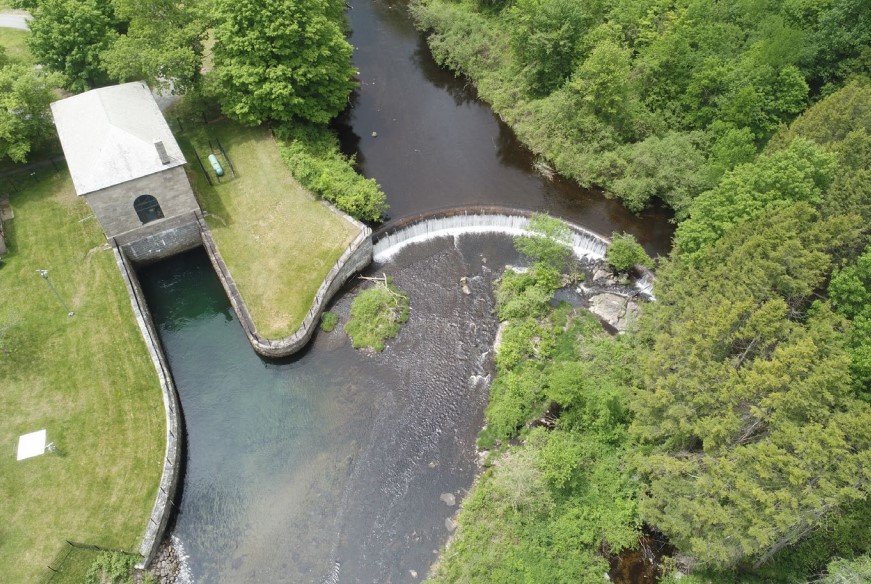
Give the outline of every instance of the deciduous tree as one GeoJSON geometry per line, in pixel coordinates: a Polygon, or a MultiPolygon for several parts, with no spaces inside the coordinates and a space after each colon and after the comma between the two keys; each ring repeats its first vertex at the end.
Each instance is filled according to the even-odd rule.
{"type": "Polygon", "coordinates": [[[214,58],[215,92],[226,114],[242,123],[254,125],[269,121],[309,120],[318,123],[326,123],[346,106],[348,96],[354,85],[352,78],[354,72],[350,61],[352,49],[345,39],[341,23],[335,17],[335,3],[330,0],[269,0],[262,2],[251,0],[219,0],[215,3],[216,19],[214,58]]]}

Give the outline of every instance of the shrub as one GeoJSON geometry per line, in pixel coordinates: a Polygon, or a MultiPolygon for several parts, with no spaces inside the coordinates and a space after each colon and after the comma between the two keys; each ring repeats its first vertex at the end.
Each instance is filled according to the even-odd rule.
{"type": "Polygon", "coordinates": [[[131,575],[137,561],[138,557],[134,555],[117,552],[101,552],[96,558],[89,569],[86,578],[87,584],[125,584],[132,581],[131,575]]]}
{"type": "Polygon", "coordinates": [[[652,268],[652,261],[643,248],[635,239],[633,235],[624,233],[622,235],[615,232],[612,237],[612,242],[606,253],[606,259],[609,265],[619,272],[625,272],[629,270],[637,264],[652,268]]]}
{"type": "Polygon", "coordinates": [[[298,124],[277,129],[276,134],[279,138],[279,151],[295,178],[305,186],[353,217],[361,220],[378,221],[387,210],[386,197],[375,179],[367,179],[356,172],[353,166],[355,159],[345,157],[339,150],[338,141],[328,128],[319,126],[298,124]]]}
{"type": "Polygon", "coordinates": [[[354,348],[370,348],[380,352],[384,349],[384,341],[397,335],[402,324],[408,320],[409,312],[409,304],[408,295],[398,290],[390,280],[380,283],[359,293],[355,298],[351,306],[350,317],[345,329],[351,339],[354,348]]]}
{"type": "Polygon", "coordinates": [[[327,311],[321,315],[321,319],[320,326],[321,330],[327,333],[332,332],[336,327],[339,321],[338,315],[332,312],[327,311]]]}

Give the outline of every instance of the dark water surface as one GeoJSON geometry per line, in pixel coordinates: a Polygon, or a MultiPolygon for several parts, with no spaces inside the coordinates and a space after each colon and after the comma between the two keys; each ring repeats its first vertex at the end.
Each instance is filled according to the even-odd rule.
{"type": "Polygon", "coordinates": [[[348,14],[352,27],[350,42],[355,46],[354,61],[361,84],[351,108],[338,127],[347,153],[356,153],[362,173],[378,180],[387,195],[392,219],[435,209],[473,204],[492,204],[547,211],[609,236],[614,231],[630,231],[653,254],[667,254],[673,229],[668,221],[670,214],[661,210],[644,212],[639,218],[613,200],[605,199],[598,191],[582,189],[563,179],[548,180],[532,170],[533,155],[518,142],[512,130],[497,117],[486,104],[479,101],[468,81],[436,65],[422,35],[414,29],[402,0],[351,0],[348,14]]]}

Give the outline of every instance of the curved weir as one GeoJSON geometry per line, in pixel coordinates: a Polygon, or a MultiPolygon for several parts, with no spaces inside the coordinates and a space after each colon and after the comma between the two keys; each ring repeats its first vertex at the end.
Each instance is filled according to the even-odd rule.
{"type": "MultiPolygon", "coordinates": [[[[393,229],[389,225],[375,234],[375,243],[373,247],[373,259],[377,262],[386,261],[407,245],[426,241],[440,237],[469,234],[500,233],[512,236],[528,235],[532,233],[529,229],[530,213],[516,210],[507,210],[502,213],[497,213],[472,208],[465,210],[455,210],[439,213],[433,213],[393,229]]],[[[603,259],[610,243],[607,238],[574,224],[567,223],[570,229],[571,240],[569,244],[577,258],[603,259]]]]}

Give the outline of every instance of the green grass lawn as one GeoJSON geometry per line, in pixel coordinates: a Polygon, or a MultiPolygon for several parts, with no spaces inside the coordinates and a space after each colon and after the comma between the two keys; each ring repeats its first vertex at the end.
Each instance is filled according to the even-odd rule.
{"type": "Polygon", "coordinates": [[[26,39],[30,32],[21,30],[6,28],[0,28],[0,46],[4,47],[8,57],[15,61],[30,65],[35,64],[35,60],[31,52],[26,43],[26,39]]]}
{"type": "Polygon", "coordinates": [[[159,382],[134,319],[124,285],[102,231],[85,202],[76,197],[68,175],[44,171],[44,179],[11,196],[15,218],[6,223],[10,249],[0,268],[0,429],[0,517],[0,563],[3,582],[37,582],[47,572],[46,565],[60,553],[66,539],[111,548],[137,551],[153,505],[161,472],[164,449],[165,422],[159,382]],[[63,456],[48,454],[18,462],[15,455],[19,435],[44,428],[63,456]],[[47,269],[52,283],[75,314],[71,318],[36,269],[47,269]]]}
{"type": "Polygon", "coordinates": [[[209,214],[207,220],[220,251],[236,282],[260,334],[271,339],[283,338],[296,331],[311,306],[315,295],[325,276],[358,233],[358,228],[318,201],[293,178],[281,159],[275,142],[264,128],[246,128],[224,119],[187,133],[180,141],[194,176],[193,180],[202,208],[209,214]],[[234,164],[238,177],[233,178],[228,167],[221,184],[209,185],[192,150],[193,143],[208,170],[209,136],[214,144],[219,139],[234,164]]]}

